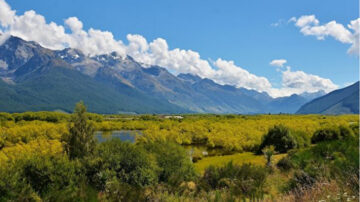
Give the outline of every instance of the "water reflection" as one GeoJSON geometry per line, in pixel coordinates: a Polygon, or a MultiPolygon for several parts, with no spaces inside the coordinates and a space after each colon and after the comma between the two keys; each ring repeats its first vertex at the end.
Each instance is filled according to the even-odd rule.
{"type": "Polygon", "coordinates": [[[136,138],[137,135],[141,135],[142,134],[140,131],[124,130],[117,130],[113,131],[96,131],[95,133],[95,137],[100,143],[115,138],[121,139],[119,140],[123,141],[127,141],[133,143],[135,142],[136,138]]]}
{"type": "MultiPolygon", "coordinates": [[[[96,131],[95,133],[95,137],[98,141],[100,143],[115,138],[119,139],[122,141],[127,141],[133,143],[136,141],[136,136],[141,135],[142,135],[142,131],[126,130],[116,130],[114,131],[96,131]]],[[[195,145],[182,145],[188,153],[188,154],[193,162],[195,162],[203,158],[210,156],[225,155],[224,151],[220,148],[209,148],[205,145],[197,144],[195,145]]]]}

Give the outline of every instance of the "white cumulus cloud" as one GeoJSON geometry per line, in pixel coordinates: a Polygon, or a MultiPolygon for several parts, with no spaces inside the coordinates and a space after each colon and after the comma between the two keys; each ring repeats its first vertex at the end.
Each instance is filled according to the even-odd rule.
{"type": "Polygon", "coordinates": [[[360,18],[351,21],[347,28],[343,25],[333,20],[327,23],[320,25],[319,21],[315,15],[304,15],[297,19],[293,16],[289,21],[295,22],[295,25],[300,28],[300,32],[305,35],[310,36],[315,36],[319,40],[323,40],[327,37],[332,37],[339,42],[347,44],[352,44],[348,51],[348,53],[359,55],[359,28],[360,18]]]}
{"type": "Polygon", "coordinates": [[[243,87],[245,86],[250,89],[254,89],[260,91],[267,91],[272,87],[269,81],[264,77],[260,77],[250,73],[246,70],[240,67],[235,65],[233,61],[229,61],[223,60],[219,58],[214,63],[214,64],[218,69],[215,73],[215,75],[211,78],[215,81],[221,84],[228,84],[233,85],[239,87],[243,87]]]}
{"type": "Polygon", "coordinates": [[[348,53],[353,54],[360,55],[360,50],[359,52],[360,47],[358,46],[360,46],[359,42],[360,38],[360,18],[357,19],[352,21],[351,21],[349,25],[348,26],[349,29],[353,30],[353,39],[351,47],[348,49],[348,53]]]}
{"type": "Polygon", "coordinates": [[[274,88],[270,89],[269,94],[274,97],[289,96],[293,94],[300,94],[306,92],[312,93],[323,90],[327,93],[333,91],[339,87],[329,79],[323,78],[319,76],[311,74],[306,73],[302,71],[291,71],[291,67],[287,66],[286,70],[282,71],[282,84],[281,88],[274,88]]]}
{"type": "Polygon", "coordinates": [[[287,60],[283,59],[276,59],[272,60],[269,64],[272,66],[279,67],[283,67],[286,62],[287,64],[287,60]]]}
{"type": "Polygon", "coordinates": [[[0,0],[0,23],[4,26],[9,26],[7,25],[12,24],[15,16],[15,11],[11,10],[10,6],[3,0],[0,0]]]}
{"type": "Polygon", "coordinates": [[[69,26],[69,27],[73,33],[80,33],[82,31],[83,27],[83,23],[76,17],[70,17],[66,19],[65,22],[66,25],[69,26]]]}
{"type": "Polygon", "coordinates": [[[305,15],[307,16],[302,16],[298,19],[292,18],[292,19],[297,21],[295,21],[296,26],[301,27],[303,27],[313,25],[318,25],[319,23],[320,22],[316,19],[315,15],[305,15]]]}

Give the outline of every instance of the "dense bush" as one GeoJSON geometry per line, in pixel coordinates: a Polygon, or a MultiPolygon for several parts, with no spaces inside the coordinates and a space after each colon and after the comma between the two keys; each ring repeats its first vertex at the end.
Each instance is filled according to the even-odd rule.
{"type": "Polygon", "coordinates": [[[13,161],[17,159],[20,159],[34,155],[63,155],[63,147],[62,143],[57,140],[51,140],[43,138],[39,138],[31,141],[26,144],[20,143],[16,144],[13,146],[0,149],[0,167],[2,166],[4,167],[13,161]]]}
{"type": "Polygon", "coordinates": [[[290,156],[290,159],[296,170],[302,171],[290,181],[291,187],[301,187],[302,183],[299,182],[306,182],[305,186],[312,185],[307,182],[312,182],[315,180],[326,180],[335,179],[340,184],[351,189],[354,193],[358,193],[359,189],[359,172],[358,167],[359,165],[358,138],[352,136],[341,140],[320,142],[315,146],[295,153],[290,156]]]}
{"type": "Polygon", "coordinates": [[[70,117],[70,115],[68,114],[63,113],[59,112],[51,112],[42,111],[38,112],[30,112],[18,113],[14,113],[13,115],[15,122],[24,121],[32,121],[37,120],[50,122],[54,122],[54,123],[62,121],[67,121],[70,117]]]}
{"type": "MultiPolygon", "coordinates": [[[[0,201],[156,201],[232,201],[262,198],[263,194],[276,198],[286,185],[293,189],[307,187],[329,180],[335,181],[340,188],[348,191],[347,186],[356,194],[359,188],[358,173],[359,158],[358,149],[358,115],[332,116],[304,115],[295,116],[285,115],[224,116],[220,115],[185,115],[181,121],[152,116],[144,117],[129,115],[125,116],[117,115],[104,121],[102,115],[86,114],[89,121],[99,130],[142,130],[135,144],[124,143],[117,139],[97,145],[92,155],[92,149],[81,149],[85,155],[69,160],[64,152],[64,144],[69,143],[63,137],[68,137],[69,133],[66,122],[70,120],[70,115],[60,114],[55,120],[45,113],[36,113],[10,114],[0,113],[4,123],[0,127],[0,201]],[[198,148],[198,154],[208,150],[210,156],[215,150],[217,155],[229,152],[254,151],[260,147],[262,136],[275,124],[283,124],[270,129],[263,140],[267,139],[267,144],[276,146],[277,142],[280,149],[299,148],[287,152],[287,156],[277,163],[278,170],[274,169],[271,174],[267,168],[242,163],[248,161],[264,166],[264,156],[252,156],[244,161],[246,155],[235,155],[237,165],[229,164],[222,167],[209,167],[201,177],[196,176],[193,166],[186,151],[177,144],[189,145],[198,148]],[[314,146],[305,148],[310,142],[308,137],[318,129],[328,125],[346,125],[350,123],[350,130],[347,126],[335,127],[341,140],[319,142],[314,146]],[[289,169],[292,171],[285,174],[281,172],[289,169]],[[266,175],[271,175],[268,179],[265,186],[266,175]],[[291,181],[286,184],[291,174],[291,181]],[[91,200],[87,199],[88,196],[92,196],[91,200]]],[[[226,162],[227,157],[217,156],[211,163],[226,162]]],[[[204,161],[210,160],[205,157],[195,166],[201,172],[205,166],[198,166],[204,161]]],[[[76,147],[83,144],[86,148],[87,141],[75,141],[72,145],[76,147]]],[[[272,160],[277,161],[280,155],[274,155],[272,160]]],[[[80,124],[82,128],[86,128],[87,124],[80,124]]],[[[77,137],[82,133],[72,133],[77,137]]]]}
{"type": "MultiPolygon", "coordinates": [[[[311,137],[313,133],[324,125],[330,125],[347,124],[350,122],[358,122],[358,117],[355,115],[329,116],[317,115],[267,115],[235,116],[230,119],[223,115],[186,115],[182,121],[165,119],[161,121],[149,121],[135,120],[118,122],[112,125],[111,129],[133,129],[135,128],[143,130],[143,134],[142,139],[155,140],[170,140],[180,144],[186,145],[200,143],[210,148],[219,148],[223,151],[239,152],[246,151],[262,151],[257,148],[261,143],[261,139],[268,131],[272,127],[277,124],[280,124],[294,131],[303,131],[305,135],[305,140],[311,137]]],[[[102,128],[101,123],[98,128],[102,128]]],[[[108,123],[103,124],[108,125],[108,123]]]]}
{"type": "Polygon", "coordinates": [[[158,116],[154,115],[142,115],[138,118],[141,120],[146,121],[157,121],[161,120],[158,116]]]}
{"type": "MultiPolygon", "coordinates": [[[[317,115],[241,115],[243,116],[232,115],[230,119],[223,115],[184,115],[182,120],[165,119],[157,116],[148,115],[142,118],[138,115],[98,115],[89,113],[88,118],[94,123],[96,130],[141,130],[144,135],[140,138],[154,140],[170,140],[180,144],[202,144],[210,148],[220,148],[224,153],[248,151],[256,151],[261,143],[262,136],[267,133],[268,129],[276,124],[281,124],[291,129],[291,131],[303,131],[309,136],[324,125],[338,125],[351,123],[354,125],[359,121],[358,116],[354,115],[329,116],[317,115]]],[[[26,124],[23,117],[27,120],[50,121],[56,121],[51,118],[52,115],[56,115],[58,122],[62,123],[68,121],[72,117],[68,114],[57,112],[27,112],[23,113],[18,113],[10,114],[13,118],[17,117],[16,126],[26,124]],[[50,118],[46,118],[45,114],[49,114],[50,118]],[[44,116],[39,115],[44,114],[44,116]]],[[[12,127],[15,123],[12,120],[1,123],[5,127],[12,127]]],[[[357,128],[353,125],[353,129],[357,128]]]]}
{"type": "Polygon", "coordinates": [[[263,138],[259,148],[259,153],[261,153],[261,150],[267,146],[273,145],[275,147],[275,151],[282,153],[286,153],[288,150],[296,148],[301,148],[309,145],[309,141],[305,133],[291,130],[287,127],[283,125],[276,125],[272,128],[270,128],[266,135],[263,138]]]}
{"type": "Polygon", "coordinates": [[[341,125],[338,127],[332,126],[334,127],[328,127],[330,126],[320,129],[316,130],[311,139],[312,144],[313,143],[317,143],[319,142],[326,141],[337,140],[354,136],[353,129],[352,131],[349,127],[342,125],[341,125]]]}
{"type": "Polygon", "coordinates": [[[14,120],[13,116],[9,113],[1,112],[0,113],[0,122],[5,121],[10,121],[14,120]]]}
{"type": "Polygon", "coordinates": [[[123,182],[122,182],[118,179],[113,179],[106,182],[104,192],[103,190],[103,194],[101,197],[101,201],[121,201],[128,202],[135,201],[133,202],[142,201],[146,201],[147,197],[146,198],[146,193],[144,189],[140,187],[135,187],[123,182]]]}
{"type": "Polygon", "coordinates": [[[293,169],[293,165],[289,157],[285,156],[287,157],[284,157],[278,161],[278,163],[276,165],[279,169],[283,171],[287,171],[291,169],[292,167],[293,169]]]}
{"type": "Polygon", "coordinates": [[[266,179],[267,173],[266,169],[264,167],[256,166],[249,164],[244,164],[240,166],[236,165],[230,162],[224,166],[219,168],[211,166],[205,170],[205,172],[201,180],[201,185],[205,190],[216,189],[230,189],[232,193],[239,196],[254,197],[262,197],[264,193],[264,187],[266,179]]]}
{"type": "Polygon", "coordinates": [[[315,143],[323,141],[334,140],[339,139],[339,132],[338,128],[332,127],[334,128],[329,128],[330,127],[326,128],[320,129],[316,131],[315,132],[312,137],[311,140],[312,143],[315,143]]]}
{"type": "Polygon", "coordinates": [[[347,138],[354,137],[354,133],[352,129],[349,127],[344,125],[340,125],[339,127],[340,135],[343,138],[347,138]]]}
{"type": "Polygon", "coordinates": [[[350,124],[350,127],[355,135],[359,135],[359,123],[354,123],[356,124],[350,124]]]}
{"type": "Polygon", "coordinates": [[[298,170],[296,171],[295,171],[292,178],[290,179],[289,184],[287,188],[289,190],[295,191],[296,190],[297,192],[305,190],[311,188],[311,187],[316,181],[316,179],[312,176],[302,170],[298,170]]]}
{"type": "Polygon", "coordinates": [[[102,122],[103,120],[103,116],[99,114],[91,113],[87,113],[87,116],[89,120],[97,122],[102,122]]]}
{"type": "Polygon", "coordinates": [[[81,182],[82,177],[80,167],[76,162],[70,162],[66,156],[35,155],[29,158],[23,158],[19,159],[5,167],[0,167],[0,201],[40,201],[41,199],[45,201],[77,201],[78,195],[79,185],[81,182]]]}
{"type": "Polygon", "coordinates": [[[159,179],[160,182],[164,182],[168,183],[172,185],[179,185],[181,182],[194,180],[195,175],[196,176],[194,168],[189,156],[184,148],[177,144],[172,142],[156,141],[156,142],[144,144],[144,148],[150,153],[154,155],[156,158],[157,163],[160,168],[159,179]]]}
{"type": "Polygon", "coordinates": [[[2,129],[0,126],[0,149],[3,147],[9,147],[14,145],[18,143],[27,143],[33,140],[39,139],[58,140],[67,133],[67,129],[65,124],[59,124],[49,123],[37,121],[32,122],[28,123],[22,125],[18,124],[12,127],[8,128],[3,127],[2,129]]]}
{"type": "Polygon", "coordinates": [[[127,142],[123,142],[118,139],[113,139],[99,144],[95,151],[94,156],[88,158],[87,172],[90,179],[100,190],[104,190],[108,182],[115,179],[122,183],[126,183],[136,187],[142,187],[156,183],[158,178],[158,168],[155,159],[143,149],[127,142]]]}

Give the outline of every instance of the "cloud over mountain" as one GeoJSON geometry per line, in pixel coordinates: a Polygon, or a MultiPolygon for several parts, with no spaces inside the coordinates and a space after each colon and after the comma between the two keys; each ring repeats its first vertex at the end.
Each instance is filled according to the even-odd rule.
{"type": "Polygon", "coordinates": [[[292,94],[301,94],[307,92],[311,93],[323,90],[323,91],[328,92],[333,91],[339,87],[329,79],[322,78],[316,75],[308,74],[302,71],[291,71],[291,67],[287,67],[285,71],[282,71],[282,87],[279,89],[272,89],[270,94],[271,94],[275,97],[288,96],[292,94]]]}

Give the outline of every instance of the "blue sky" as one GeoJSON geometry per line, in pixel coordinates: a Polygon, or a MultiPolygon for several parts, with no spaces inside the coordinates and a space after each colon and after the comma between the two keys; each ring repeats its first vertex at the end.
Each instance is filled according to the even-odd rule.
{"type": "Polygon", "coordinates": [[[170,49],[176,48],[197,51],[203,60],[214,61],[220,58],[227,61],[233,61],[238,66],[257,76],[267,78],[273,88],[280,88],[282,83],[282,75],[278,68],[268,65],[273,59],[286,59],[292,71],[300,71],[328,79],[340,87],[358,80],[358,56],[346,52],[352,45],[338,41],[334,37],[328,36],[323,40],[319,40],[314,36],[305,36],[293,22],[287,22],[290,18],[294,17],[298,18],[305,15],[315,15],[321,25],[334,20],[345,27],[353,20],[358,19],[358,1],[353,0],[339,1],[326,0],[278,1],[196,1],[192,0],[174,1],[157,0],[151,1],[141,1],[137,0],[117,1],[113,0],[103,1],[89,0],[85,1],[75,0],[38,0],[32,1],[6,0],[17,15],[22,15],[25,11],[32,10],[45,17],[48,24],[51,20],[61,26],[68,17],[75,16],[82,22],[84,31],[92,28],[112,32],[115,39],[127,43],[126,34],[139,34],[150,42],[159,37],[165,39],[170,49]]]}

